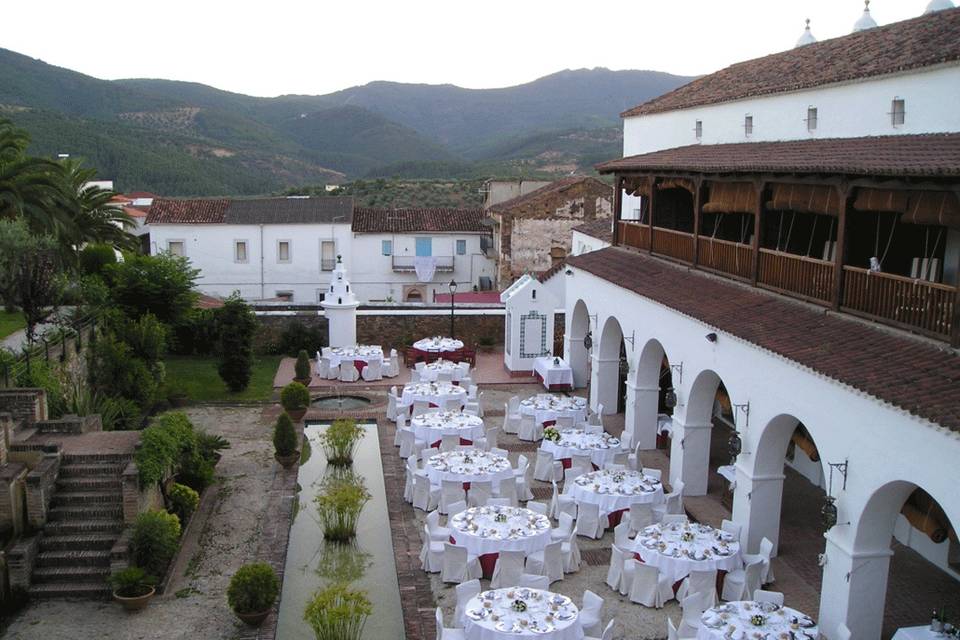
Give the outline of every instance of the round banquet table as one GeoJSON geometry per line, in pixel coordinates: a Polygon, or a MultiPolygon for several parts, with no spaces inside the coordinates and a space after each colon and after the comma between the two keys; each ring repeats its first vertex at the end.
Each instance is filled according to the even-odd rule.
{"type": "Polygon", "coordinates": [[[666,525],[657,524],[646,527],[636,535],[633,549],[644,563],[655,566],[673,582],[681,580],[692,571],[729,571],[738,569],[743,565],[740,549],[740,544],[733,535],[706,525],[686,522],[666,525]],[[684,540],[685,535],[691,539],[684,540]]]}
{"type": "Polygon", "coordinates": [[[565,468],[569,468],[571,464],[572,455],[580,455],[589,454],[594,465],[599,468],[609,462],[613,462],[616,455],[622,452],[619,439],[608,434],[591,434],[581,429],[568,429],[559,433],[559,440],[555,441],[544,439],[539,448],[552,454],[555,460],[560,460],[565,468]]]}
{"type": "Polygon", "coordinates": [[[464,344],[461,340],[445,337],[432,337],[421,339],[413,344],[413,348],[419,351],[431,353],[453,352],[464,349],[464,344]]]}
{"type": "Polygon", "coordinates": [[[431,446],[439,446],[443,435],[459,435],[461,445],[471,445],[476,440],[484,436],[484,427],[483,420],[477,416],[460,412],[445,411],[423,414],[412,418],[411,427],[414,431],[416,438],[425,441],[431,446]]]}
{"type": "Polygon", "coordinates": [[[728,638],[761,638],[773,640],[815,640],[818,636],[818,630],[815,622],[805,614],[788,607],[783,607],[770,603],[761,603],[750,601],[736,601],[723,604],[705,611],[701,618],[701,623],[696,636],[697,640],[724,640],[728,638]],[[762,616],[755,622],[751,619],[755,616],[762,616]]]}
{"type": "Polygon", "coordinates": [[[587,403],[585,398],[574,396],[565,396],[553,394],[543,394],[528,398],[520,402],[520,414],[525,415],[532,415],[536,422],[549,425],[554,423],[559,416],[574,418],[575,424],[580,424],[586,421],[587,403]]]}
{"type": "Polygon", "coordinates": [[[492,481],[495,491],[499,486],[500,481],[513,476],[513,469],[508,459],[505,457],[474,449],[450,451],[431,456],[425,461],[425,470],[432,485],[440,485],[442,480],[455,480],[463,482],[464,489],[469,490],[471,482],[482,481],[492,481]]]}
{"type": "Polygon", "coordinates": [[[449,399],[459,400],[460,407],[465,404],[467,396],[467,390],[459,386],[448,383],[423,382],[408,384],[403,388],[400,406],[412,406],[415,401],[426,402],[434,406],[440,406],[449,407],[449,399]]]}
{"type": "Polygon", "coordinates": [[[325,354],[329,359],[331,368],[339,367],[343,361],[353,362],[360,373],[364,367],[370,362],[377,361],[383,362],[384,356],[381,346],[373,345],[358,345],[354,346],[330,348],[325,354]]]}
{"type": "Polygon", "coordinates": [[[507,640],[517,638],[536,638],[552,640],[580,640],[585,637],[579,618],[579,610],[569,597],[547,591],[518,587],[509,587],[482,592],[465,603],[463,622],[466,640],[507,640]],[[512,604],[519,600],[526,604],[526,610],[522,612],[514,611],[512,604]]]}
{"type": "Polygon", "coordinates": [[[599,506],[601,516],[607,515],[609,527],[618,526],[624,512],[634,503],[657,504],[664,502],[664,491],[660,480],[631,470],[619,471],[601,470],[579,476],[564,491],[578,503],[591,503],[599,506]]]}
{"type": "Polygon", "coordinates": [[[441,372],[447,373],[448,372],[452,374],[452,379],[455,383],[459,383],[464,374],[458,363],[447,360],[441,359],[427,364],[419,371],[421,381],[428,382],[436,381],[441,372]]]}
{"type": "Polygon", "coordinates": [[[491,577],[500,551],[524,551],[526,555],[543,550],[551,541],[551,522],[546,516],[525,508],[506,506],[483,506],[470,508],[451,517],[447,524],[452,542],[467,548],[469,554],[478,556],[485,578],[491,577]]]}

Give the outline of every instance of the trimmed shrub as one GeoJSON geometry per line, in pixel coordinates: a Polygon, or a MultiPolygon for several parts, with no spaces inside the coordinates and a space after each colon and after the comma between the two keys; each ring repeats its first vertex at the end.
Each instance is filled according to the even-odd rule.
{"type": "Polygon", "coordinates": [[[92,244],[87,246],[80,252],[79,259],[79,264],[81,271],[84,275],[101,275],[106,266],[117,262],[115,250],[111,246],[102,244],[92,244]]]}
{"type": "Polygon", "coordinates": [[[171,506],[171,510],[179,519],[183,526],[187,521],[195,511],[199,503],[200,498],[198,493],[188,486],[178,483],[174,483],[169,492],[168,498],[171,506]]]}
{"type": "Polygon", "coordinates": [[[304,619],[314,631],[317,640],[359,640],[363,635],[363,629],[367,618],[372,612],[372,605],[365,591],[349,589],[348,585],[336,584],[317,591],[308,603],[304,613],[304,619]]]}
{"type": "Polygon", "coordinates": [[[104,274],[115,304],[129,317],[135,318],[150,312],[165,324],[176,324],[192,309],[198,296],[193,287],[200,271],[192,268],[187,258],[168,254],[144,255],[131,252],[124,254],[124,261],[104,267],[104,274]]]}
{"type": "Polygon", "coordinates": [[[348,466],[352,464],[354,452],[364,433],[363,428],[357,425],[356,421],[352,419],[340,419],[333,422],[319,438],[327,458],[328,463],[334,466],[348,466]]]}
{"type": "Polygon", "coordinates": [[[295,357],[301,350],[311,354],[322,349],[326,342],[326,330],[321,326],[307,326],[298,321],[293,321],[285,326],[278,340],[277,347],[278,353],[295,357]]]}
{"type": "Polygon", "coordinates": [[[267,610],[272,606],[279,594],[280,584],[278,577],[270,565],[263,562],[259,562],[242,566],[231,579],[227,591],[228,604],[234,612],[242,614],[258,613],[267,610]]]}
{"type": "Polygon", "coordinates": [[[292,420],[286,412],[282,412],[278,418],[275,425],[273,437],[273,442],[277,456],[287,456],[296,452],[297,448],[297,441],[296,432],[292,420]]]}
{"type": "Polygon", "coordinates": [[[218,325],[220,362],[218,369],[220,377],[231,391],[238,392],[247,388],[252,374],[252,339],[258,323],[252,309],[239,296],[235,295],[227,299],[217,315],[218,325]]]}
{"type": "Polygon", "coordinates": [[[291,382],[282,389],[280,397],[281,404],[287,412],[293,412],[305,409],[309,406],[310,400],[310,395],[307,387],[297,382],[291,382]]]}
{"type": "Polygon", "coordinates": [[[133,561],[135,565],[141,567],[150,575],[163,576],[178,548],[181,529],[180,522],[176,515],[163,511],[147,511],[139,515],[134,523],[131,542],[133,561]]]}
{"type": "Polygon", "coordinates": [[[295,365],[295,378],[298,380],[311,380],[311,367],[309,357],[307,351],[301,349],[297,355],[297,359],[295,365]]]}
{"type": "Polygon", "coordinates": [[[152,424],[143,431],[140,447],[134,455],[139,470],[141,487],[162,481],[169,475],[177,475],[179,481],[197,491],[201,491],[213,481],[213,456],[207,455],[198,435],[188,417],[183,412],[168,412],[155,417],[152,424]]]}

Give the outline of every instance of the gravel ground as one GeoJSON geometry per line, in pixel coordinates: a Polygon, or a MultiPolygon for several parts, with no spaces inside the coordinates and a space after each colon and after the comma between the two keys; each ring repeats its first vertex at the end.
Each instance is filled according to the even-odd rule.
{"type": "Polygon", "coordinates": [[[121,640],[148,639],[234,639],[241,626],[226,604],[225,592],[230,578],[238,567],[254,558],[267,493],[276,469],[272,456],[269,424],[263,420],[261,408],[197,407],[186,410],[196,425],[226,437],[231,443],[217,467],[217,483],[208,489],[213,495],[212,509],[204,527],[185,543],[178,574],[164,596],[154,598],[146,610],[130,615],[110,602],[70,601],[39,602],[22,611],[2,637],[11,639],[72,640],[79,638],[105,638],[121,640]]]}

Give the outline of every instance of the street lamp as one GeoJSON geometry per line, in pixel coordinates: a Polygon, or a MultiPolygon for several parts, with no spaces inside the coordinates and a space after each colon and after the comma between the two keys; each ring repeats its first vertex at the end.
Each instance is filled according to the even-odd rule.
{"type": "Polygon", "coordinates": [[[448,286],[450,293],[450,337],[453,338],[455,337],[454,330],[454,301],[455,295],[457,288],[457,284],[455,280],[451,280],[448,286]]]}

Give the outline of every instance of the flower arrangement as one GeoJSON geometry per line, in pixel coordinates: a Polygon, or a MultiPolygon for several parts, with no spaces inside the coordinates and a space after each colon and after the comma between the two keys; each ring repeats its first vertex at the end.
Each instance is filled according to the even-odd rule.
{"type": "Polygon", "coordinates": [[[494,518],[494,521],[499,523],[503,523],[507,522],[508,518],[506,514],[502,513],[497,513],[494,518]]]}
{"type": "Polygon", "coordinates": [[[543,436],[544,440],[548,440],[554,442],[558,442],[560,439],[560,434],[558,430],[552,427],[549,427],[544,430],[543,436]]]}
{"type": "Polygon", "coordinates": [[[758,614],[753,614],[750,619],[751,624],[758,627],[764,625],[766,621],[765,616],[758,614]]]}
{"type": "Polygon", "coordinates": [[[469,464],[473,463],[473,457],[469,455],[464,455],[462,459],[464,464],[469,464]]]}
{"type": "Polygon", "coordinates": [[[694,533],[688,531],[681,534],[681,540],[684,542],[692,542],[695,538],[694,533]]]}
{"type": "Polygon", "coordinates": [[[520,599],[518,599],[513,601],[511,605],[511,609],[516,612],[521,613],[525,612],[527,610],[527,606],[526,602],[520,599]]]}

